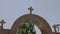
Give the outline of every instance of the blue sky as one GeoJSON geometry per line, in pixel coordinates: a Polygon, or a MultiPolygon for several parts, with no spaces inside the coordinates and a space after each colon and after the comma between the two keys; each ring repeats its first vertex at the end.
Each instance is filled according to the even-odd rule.
{"type": "Polygon", "coordinates": [[[6,29],[10,29],[13,24],[17,18],[23,16],[21,15],[29,14],[28,8],[31,6],[34,8],[33,14],[36,14],[42,17],[49,23],[51,27],[55,24],[60,24],[60,0],[0,0],[0,20],[4,19],[6,22],[6,24],[4,24],[4,28],[6,29]]]}

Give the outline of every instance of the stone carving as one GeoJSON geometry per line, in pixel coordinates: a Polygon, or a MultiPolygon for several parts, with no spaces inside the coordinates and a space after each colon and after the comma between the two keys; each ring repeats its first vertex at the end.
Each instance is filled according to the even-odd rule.
{"type": "Polygon", "coordinates": [[[52,33],[51,27],[50,26],[46,20],[40,16],[33,14],[32,13],[33,8],[31,7],[27,9],[30,10],[30,14],[27,14],[22,16],[17,19],[16,20],[12,26],[11,29],[3,29],[3,24],[5,23],[4,20],[0,21],[0,22],[2,25],[0,32],[0,34],[16,34],[17,28],[24,22],[29,21],[31,23],[37,25],[35,26],[39,26],[37,27],[41,30],[42,34],[54,34],[56,33],[52,33]]]}

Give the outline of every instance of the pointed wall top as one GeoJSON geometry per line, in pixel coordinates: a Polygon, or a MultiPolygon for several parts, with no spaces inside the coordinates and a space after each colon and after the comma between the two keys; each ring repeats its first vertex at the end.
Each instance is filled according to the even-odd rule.
{"type": "Polygon", "coordinates": [[[27,9],[31,12],[29,13],[32,14],[32,12],[34,9],[30,6],[31,7],[27,9]]]}

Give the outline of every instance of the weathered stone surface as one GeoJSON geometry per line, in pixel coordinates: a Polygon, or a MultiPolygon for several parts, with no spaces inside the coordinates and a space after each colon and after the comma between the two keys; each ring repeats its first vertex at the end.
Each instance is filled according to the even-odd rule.
{"type": "Polygon", "coordinates": [[[10,29],[2,29],[4,30],[0,30],[0,34],[9,34],[10,33],[10,29]]]}
{"type": "Polygon", "coordinates": [[[18,27],[23,23],[24,23],[25,19],[26,20],[32,21],[35,20],[33,21],[38,20],[36,21],[37,23],[33,22],[32,24],[34,24],[38,26],[39,28],[43,33],[42,34],[44,33],[45,34],[51,33],[52,31],[49,24],[45,21],[47,20],[45,20],[41,17],[37,15],[31,14],[26,14],[28,15],[24,15],[18,18],[14,23],[11,29],[10,34],[15,34],[18,27]],[[37,21],[38,21],[39,22],[37,22],[37,21]]]}

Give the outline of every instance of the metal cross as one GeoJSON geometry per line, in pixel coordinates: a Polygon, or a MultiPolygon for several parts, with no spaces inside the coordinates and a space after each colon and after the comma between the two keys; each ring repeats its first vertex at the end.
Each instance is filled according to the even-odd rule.
{"type": "Polygon", "coordinates": [[[33,10],[35,10],[31,7],[27,9],[30,10],[30,13],[31,15],[33,10]]]}

